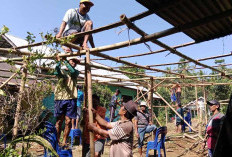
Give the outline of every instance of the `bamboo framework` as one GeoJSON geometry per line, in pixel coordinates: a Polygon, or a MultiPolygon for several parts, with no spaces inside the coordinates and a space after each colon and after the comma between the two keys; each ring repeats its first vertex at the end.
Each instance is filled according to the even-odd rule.
{"type": "MultiPolygon", "coordinates": [[[[230,79],[231,73],[227,73],[212,66],[207,65],[200,62],[200,61],[218,58],[231,56],[231,53],[225,55],[209,57],[197,60],[189,57],[178,51],[175,49],[177,48],[189,46],[195,44],[195,42],[188,43],[171,47],[159,41],[158,38],[164,37],[176,33],[195,27],[199,25],[205,24],[210,20],[216,20],[221,17],[216,16],[208,19],[204,19],[191,23],[183,25],[178,28],[172,28],[159,32],[151,34],[147,34],[142,30],[137,27],[132,21],[138,20],[152,14],[151,10],[146,12],[142,13],[130,18],[127,18],[126,15],[120,15],[121,21],[102,27],[86,32],[75,34],[82,36],[88,34],[96,33],[117,27],[126,24],[129,29],[132,29],[142,37],[134,39],[129,41],[125,41],[113,44],[90,49],[89,51],[83,50],[78,46],[74,44],[67,42],[65,45],[77,50],[71,54],[60,54],[59,57],[68,57],[73,56],[86,55],[87,58],[86,63],[79,63],[86,67],[84,72],[85,76],[85,87],[86,95],[88,94],[88,101],[86,96],[85,99],[85,104],[87,107],[87,100],[88,102],[88,109],[91,113],[92,103],[91,91],[92,87],[92,76],[109,78],[109,81],[97,81],[98,83],[107,84],[111,84],[117,86],[115,82],[119,83],[123,83],[127,81],[133,82],[135,86],[145,86],[147,85],[149,89],[145,94],[149,93],[149,103],[152,104],[152,94],[156,91],[155,89],[161,86],[164,87],[169,87],[173,85],[173,83],[165,84],[164,83],[172,80],[173,79],[189,79],[207,77],[215,77],[222,76],[230,79]],[[124,58],[128,58],[141,56],[146,55],[152,55],[158,53],[164,52],[165,51],[169,51],[174,54],[186,59],[187,61],[183,62],[169,63],[168,64],[150,65],[147,66],[135,64],[121,59],[124,58]],[[181,74],[176,72],[159,69],[153,67],[170,65],[188,63],[191,62],[204,68],[207,68],[218,73],[219,74],[210,75],[190,76],[181,74]],[[113,57],[109,55],[102,53],[108,51],[118,49],[129,46],[143,43],[149,41],[150,41],[159,46],[163,48],[163,49],[153,52],[151,52],[126,56],[113,57]],[[90,55],[100,57],[100,59],[92,59],[93,60],[101,60],[101,59],[108,60],[124,64],[128,66],[147,70],[151,71],[160,72],[171,75],[176,75],[171,77],[156,77],[152,75],[122,71],[112,67],[100,66],[91,63],[90,55]],[[105,75],[97,74],[91,74],[91,68],[106,70],[122,74],[126,74],[140,76],[143,78],[133,79],[123,79],[115,77],[105,75]]],[[[23,51],[19,49],[28,47],[32,47],[42,45],[47,42],[41,42],[33,44],[17,47],[12,48],[14,49],[6,48],[0,48],[0,52],[8,54],[8,53],[12,53],[21,56],[33,56],[32,52],[23,51]]],[[[181,84],[181,86],[193,86],[197,88],[197,86],[220,85],[231,85],[232,82],[222,83],[199,82],[195,83],[181,84]]],[[[14,137],[17,136],[18,114],[21,105],[19,101],[17,108],[17,113],[15,120],[16,122],[14,126],[14,137]]],[[[93,134],[91,133],[90,137],[91,141],[90,145],[91,149],[91,156],[94,156],[93,134]]],[[[16,64],[22,65],[22,58],[12,58],[11,61],[15,61],[16,64]]],[[[41,58],[46,59],[55,59],[54,55],[46,55],[41,58]]],[[[13,74],[7,81],[1,85],[0,89],[11,80],[16,74],[13,74]]],[[[21,81],[20,93],[23,92],[25,86],[25,82],[21,81]]],[[[27,77],[26,70],[24,67],[22,80],[25,80],[25,77],[27,77]]],[[[144,97],[143,93],[142,96],[137,95],[136,101],[144,97]]],[[[90,114],[89,119],[90,122],[93,122],[93,115],[90,114]]],[[[61,43],[62,39],[56,39],[55,42],[61,43]]],[[[167,105],[174,111],[174,109],[164,100],[167,105]]],[[[165,105],[166,111],[166,118],[167,116],[167,109],[165,105]]],[[[225,12],[224,16],[228,16],[225,12]]],[[[0,62],[4,62],[4,60],[0,60],[0,62]]],[[[4,69],[0,69],[0,71],[4,71],[4,69]]],[[[45,77],[45,75],[41,75],[41,77],[45,77]]],[[[157,94],[163,99],[161,95],[157,94]]],[[[200,132],[198,136],[201,136],[200,132]]],[[[153,110],[153,106],[151,105],[151,106],[153,110]]],[[[167,124],[167,118],[166,121],[167,124]]]]}

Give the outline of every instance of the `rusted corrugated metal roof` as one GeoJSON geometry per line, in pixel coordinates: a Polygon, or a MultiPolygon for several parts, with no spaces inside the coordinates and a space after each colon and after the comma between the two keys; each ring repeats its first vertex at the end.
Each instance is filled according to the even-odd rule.
{"type": "Polygon", "coordinates": [[[232,34],[232,0],[135,0],[143,5],[150,10],[151,10],[159,16],[171,24],[175,27],[180,27],[187,24],[197,22],[195,21],[203,20],[208,21],[202,25],[200,24],[196,26],[189,29],[182,31],[187,35],[193,39],[197,42],[205,41],[221,37],[232,34]]]}

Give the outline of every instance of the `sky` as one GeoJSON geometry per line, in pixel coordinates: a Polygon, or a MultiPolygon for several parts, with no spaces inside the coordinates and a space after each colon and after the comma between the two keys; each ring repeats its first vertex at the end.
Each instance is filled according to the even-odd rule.
{"type": "MultiPolygon", "coordinates": [[[[37,36],[36,42],[41,41],[39,33],[44,32],[44,33],[51,32],[56,28],[59,28],[66,11],[71,8],[78,8],[79,4],[79,0],[1,0],[0,4],[0,28],[4,25],[8,27],[10,30],[9,34],[20,38],[25,39],[28,31],[37,36]]],[[[147,9],[134,0],[91,0],[95,5],[90,9],[89,15],[94,24],[94,28],[100,27],[119,21],[120,14],[126,14],[127,17],[131,17],[147,10],[147,9]]],[[[232,45],[231,43],[232,35],[209,41],[178,49],[182,53],[195,59],[231,53],[232,49],[232,45]]],[[[113,29],[98,33],[93,35],[96,47],[108,45],[140,37],[140,36],[135,33],[131,30],[128,32],[125,25],[113,29]]],[[[166,56],[169,52],[166,51],[162,53],[140,57],[128,58],[124,60],[142,65],[150,65],[174,62],[178,62],[180,58],[173,54],[166,56]]],[[[154,14],[135,22],[135,24],[149,34],[155,33],[172,27],[173,26],[154,14]]],[[[112,56],[120,56],[143,53],[151,51],[144,44],[138,44],[140,45],[131,46],[111,51],[103,52],[112,56]]],[[[161,41],[170,46],[173,46],[194,41],[183,33],[177,33],[173,35],[159,39],[161,41]]],[[[113,67],[122,65],[112,61],[99,61],[99,62],[113,67]]],[[[146,43],[149,45],[152,51],[163,49],[150,42],[146,43]]],[[[201,62],[211,66],[215,65],[213,60],[201,62]]],[[[232,60],[230,57],[225,58],[225,63],[229,64],[232,60]]],[[[160,76],[160,73],[149,74],[149,75],[160,76]]],[[[210,70],[202,70],[206,73],[210,73],[210,70]]],[[[164,70],[167,67],[157,67],[164,70]]],[[[90,58],[96,58],[94,56],[90,58]]]]}

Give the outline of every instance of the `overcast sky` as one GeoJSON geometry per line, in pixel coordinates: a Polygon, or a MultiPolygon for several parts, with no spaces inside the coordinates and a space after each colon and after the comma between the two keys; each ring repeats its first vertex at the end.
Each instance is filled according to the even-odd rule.
{"type": "MultiPolygon", "coordinates": [[[[40,41],[39,33],[44,32],[52,32],[57,27],[59,28],[66,11],[71,8],[78,8],[79,4],[79,0],[5,0],[1,0],[0,11],[0,27],[6,25],[10,30],[9,34],[25,39],[28,31],[38,36],[37,41],[40,41]]],[[[119,21],[120,14],[126,14],[127,18],[148,10],[134,0],[92,0],[95,5],[88,14],[93,21],[95,29],[96,28],[110,24],[119,21]]],[[[195,59],[231,53],[232,50],[231,35],[225,37],[205,42],[184,48],[178,49],[181,52],[195,59]]],[[[94,37],[96,47],[112,44],[130,39],[138,38],[139,36],[131,30],[129,32],[129,38],[126,26],[122,26],[119,28],[115,28],[104,32],[98,33],[93,35],[94,37]],[[118,34],[121,30],[124,30],[122,33],[118,34]]],[[[135,24],[149,34],[161,31],[172,27],[172,26],[154,14],[135,22],[135,24]]],[[[125,60],[135,63],[146,65],[159,64],[179,61],[180,57],[172,54],[166,56],[169,52],[163,52],[163,53],[140,57],[130,58],[125,60]]],[[[149,52],[149,49],[143,44],[141,44],[112,51],[104,52],[109,55],[116,56],[128,55],[149,52]]],[[[159,39],[169,46],[172,46],[187,43],[193,41],[193,40],[181,32],[173,35],[159,39]]],[[[100,62],[112,66],[119,66],[120,64],[110,61],[102,61],[100,62]]],[[[161,49],[160,47],[148,42],[148,43],[152,51],[161,49]]],[[[203,63],[210,65],[214,65],[214,60],[204,61],[203,63]]],[[[231,57],[225,58],[226,63],[230,63],[232,61],[231,57]]],[[[160,76],[157,73],[152,75],[160,76]]],[[[158,67],[163,69],[166,67],[158,67]]],[[[206,72],[210,71],[204,70],[206,72]]]]}

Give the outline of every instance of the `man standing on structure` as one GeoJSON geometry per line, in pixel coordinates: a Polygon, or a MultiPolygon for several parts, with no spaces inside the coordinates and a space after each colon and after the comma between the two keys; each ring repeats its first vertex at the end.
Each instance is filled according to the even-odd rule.
{"type": "Polygon", "coordinates": [[[115,111],[117,107],[117,105],[119,105],[118,97],[120,93],[120,90],[118,89],[116,89],[116,91],[114,95],[112,96],[110,106],[109,104],[110,108],[110,122],[111,122],[116,118],[115,113],[115,111]]]}
{"type": "MultiPolygon", "coordinates": [[[[67,36],[78,33],[79,32],[83,32],[87,31],[92,30],[93,24],[93,23],[87,13],[91,10],[90,9],[94,4],[89,0],[80,0],[79,8],[71,9],[68,10],[65,15],[63,19],[63,21],[60,27],[60,29],[57,35],[55,36],[58,38],[67,36]]],[[[79,44],[81,45],[83,49],[88,50],[89,48],[87,42],[89,41],[92,47],[94,48],[95,46],[94,44],[92,35],[91,35],[88,34],[83,37],[76,37],[70,42],[73,42],[75,44],[79,44]]],[[[62,47],[65,51],[66,52],[72,52],[72,50],[68,47],[62,46],[62,47]]]]}
{"type": "Polygon", "coordinates": [[[55,96],[55,103],[54,116],[56,117],[56,121],[57,137],[59,142],[61,132],[61,128],[64,120],[65,120],[65,127],[62,146],[66,146],[66,141],[70,131],[71,127],[71,119],[76,119],[77,115],[77,104],[76,106],[77,100],[77,90],[76,86],[77,82],[77,78],[79,74],[79,71],[75,70],[76,65],[80,62],[79,61],[76,57],[71,57],[68,59],[68,63],[65,59],[63,62],[67,69],[61,70],[61,60],[59,56],[57,54],[57,59],[58,61],[55,70],[54,74],[58,77],[58,83],[56,87],[54,92],[55,96]]]}
{"type": "Polygon", "coordinates": [[[175,88],[176,96],[176,102],[179,104],[181,104],[181,87],[179,83],[178,81],[176,84],[172,86],[173,91],[175,88]]]}
{"type": "Polygon", "coordinates": [[[218,137],[222,122],[221,123],[222,119],[223,121],[224,115],[223,113],[220,113],[220,103],[216,100],[210,100],[212,101],[207,101],[207,103],[210,107],[210,110],[212,113],[213,114],[209,120],[207,125],[206,128],[206,133],[202,146],[203,150],[205,147],[207,141],[208,153],[209,157],[213,157],[213,153],[215,148],[218,137]]]}
{"type": "Polygon", "coordinates": [[[142,101],[140,105],[140,111],[137,111],[137,117],[135,117],[135,122],[134,120],[135,128],[135,133],[138,138],[138,145],[140,157],[142,157],[142,148],[144,140],[145,134],[145,133],[149,133],[155,130],[156,128],[156,127],[152,122],[151,115],[148,111],[147,113],[147,103],[144,101],[142,101]]]}

